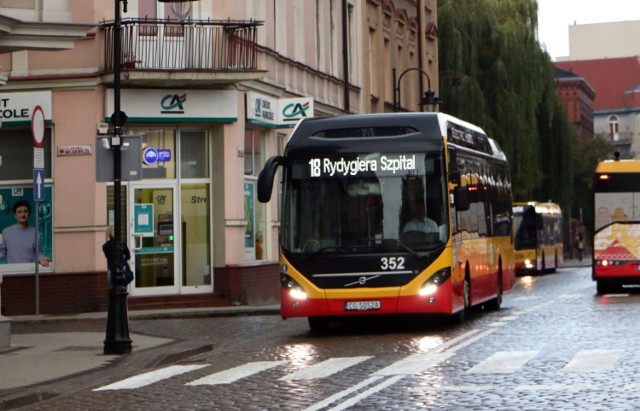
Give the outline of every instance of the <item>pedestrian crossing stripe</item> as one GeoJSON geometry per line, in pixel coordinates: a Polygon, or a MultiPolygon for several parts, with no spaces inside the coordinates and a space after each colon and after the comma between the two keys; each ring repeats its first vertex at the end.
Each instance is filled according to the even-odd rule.
{"type": "Polygon", "coordinates": [[[577,353],[574,357],[563,369],[563,371],[570,372],[604,372],[612,369],[614,365],[622,354],[622,350],[601,350],[595,349],[593,350],[583,350],[577,353]]]}
{"type": "Polygon", "coordinates": [[[358,357],[352,357],[332,358],[309,367],[294,373],[289,374],[279,379],[284,381],[325,378],[373,357],[369,356],[360,356],[358,357]]]}
{"type": "Polygon", "coordinates": [[[141,388],[163,380],[208,366],[208,364],[196,364],[192,365],[174,365],[128,378],[112,384],[95,389],[93,391],[116,390],[123,390],[141,388]]]}
{"type": "Polygon", "coordinates": [[[189,383],[187,385],[191,386],[206,385],[227,384],[232,383],[240,379],[245,378],[263,371],[265,371],[286,363],[286,361],[263,361],[259,362],[252,362],[227,370],[212,374],[189,383]]]}
{"type": "Polygon", "coordinates": [[[535,351],[501,351],[495,353],[484,361],[476,365],[466,372],[470,373],[512,373],[519,369],[539,352],[535,351]]]}
{"type": "MultiPolygon", "coordinates": [[[[470,374],[503,374],[514,373],[523,368],[530,360],[538,355],[540,351],[498,351],[466,371],[470,374]]],[[[569,362],[558,371],[575,373],[606,372],[612,369],[623,353],[623,350],[586,349],[577,352],[569,362]]],[[[128,378],[93,390],[94,391],[119,390],[128,390],[140,388],[190,372],[211,366],[211,364],[191,364],[189,365],[173,365],[128,378]]],[[[411,355],[371,374],[372,378],[418,375],[427,368],[450,359],[454,353],[449,350],[441,353],[427,353],[411,355]],[[415,361],[424,363],[416,367],[415,361]]],[[[334,357],[280,377],[279,381],[312,380],[326,378],[370,359],[373,356],[357,356],[353,357],[334,357]]],[[[282,359],[281,361],[263,361],[251,362],[225,370],[213,373],[187,383],[188,386],[228,384],[283,365],[291,363],[282,359]]],[[[538,386],[531,386],[532,390],[543,389],[538,386]]]]}

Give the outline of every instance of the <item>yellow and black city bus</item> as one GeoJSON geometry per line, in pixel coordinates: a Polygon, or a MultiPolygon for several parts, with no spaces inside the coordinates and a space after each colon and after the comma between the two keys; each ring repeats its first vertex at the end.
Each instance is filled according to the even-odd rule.
{"type": "Polygon", "coordinates": [[[617,291],[624,285],[640,284],[640,221],[640,160],[619,160],[617,155],[615,160],[608,160],[599,163],[596,168],[594,186],[594,224],[592,278],[597,283],[597,294],[605,294],[617,291]]]}
{"type": "Polygon", "coordinates": [[[264,203],[270,200],[277,168],[282,167],[280,246],[281,317],[308,317],[311,329],[325,329],[334,318],[356,315],[442,313],[462,318],[467,307],[483,305],[488,309],[500,309],[503,294],[511,290],[515,281],[515,259],[512,238],[511,182],[508,161],[499,146],[478,127],[443,113],[395,113],[336,116],[328,118],[303,119],[295,128],[282,156],[268,159],[258,179],[258,199],[264,203]]]}
{"type": "Polygon", "coordinates": [[[533,274],[544,272],[552,272],[562,265],[563,259],[563,220],[562,211],[559,205],[551,202],[541,202],[532,201],[528,202],[518,202],[513,205],[514,230],[516,257],[516,275],[533,274]]]}

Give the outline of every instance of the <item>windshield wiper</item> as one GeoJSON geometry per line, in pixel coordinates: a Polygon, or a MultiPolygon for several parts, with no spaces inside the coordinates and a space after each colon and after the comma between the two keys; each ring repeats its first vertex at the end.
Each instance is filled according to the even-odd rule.
{"type": "Polygon", "coordinates": [[[402,242],[398,239],[392,238],[369,238],[369,241],[376,242],[382,241],[383,242],[390,242],[400,247],[417,259],[420,260],[424,258],[425,257],[421,255],[416,251],[407,245],[402,242]]]}

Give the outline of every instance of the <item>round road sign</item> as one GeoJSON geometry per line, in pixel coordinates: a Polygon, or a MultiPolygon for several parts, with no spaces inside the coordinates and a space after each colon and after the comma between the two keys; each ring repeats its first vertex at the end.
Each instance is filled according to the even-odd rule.
{"type": "Polygon", "coordinates": [[[45,119],[43,110],[41,106],[37,105],[34,109],[32,114],[31,125],[32,138],[36,147],[41,148],[43,147],[44,140],[45,134],[45,119]]]}

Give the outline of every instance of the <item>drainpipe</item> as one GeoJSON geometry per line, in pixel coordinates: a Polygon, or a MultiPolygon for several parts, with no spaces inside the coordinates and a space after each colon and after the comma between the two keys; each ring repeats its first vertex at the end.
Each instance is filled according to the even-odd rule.
{"type": "MultiPolygon", "coordinates": [[[[418,0],[417,5],[417,15],[418,37],[418,67],[426,72],[425,68],[423,66],[423,44],[424,40],[423,25],[423,13],[424,9],[423,0],[418,0]]],[[[420,78],[419,85],[420,89],[419,94],[420,98],[419,101],[422,101],[422,97],[424,94],[424,76],[419,76],[420,78]]],[[[420,111],[423,111],[423,106],[421,103],[420,111]]]]}
{"type": "Polygon", "coordinates": [[[349,91],[350,86],[349,81],[349,44],[348,21],[348,0],[342,0],[342,31],[343,61],[344,83],[344,87],[343,91],[344,95],[344,110],[348,113],[350,112],[350,108],[349,91]]]}

